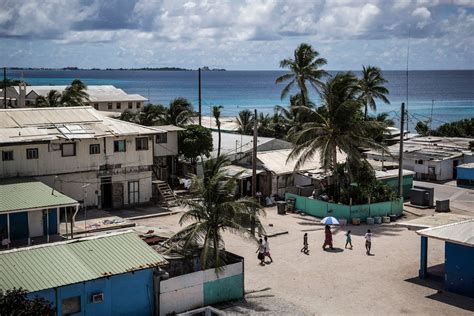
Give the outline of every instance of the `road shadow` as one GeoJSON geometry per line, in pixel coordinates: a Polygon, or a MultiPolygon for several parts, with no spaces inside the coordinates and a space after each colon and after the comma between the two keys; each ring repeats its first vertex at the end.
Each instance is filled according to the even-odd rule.
{"type": "Polygon", "coordinates": [[[428,278],[424,279],[420,279],[418,276],[407,279],[404,281],[414,284],[432,289],[437,291],[436,293],[426,296],[426,298],[431,299],[469,311],[474,313],[474,299],[469,297],[450,292],[444,290],[444,264],[437,264],[439,265],[432,266],[428,268],[428,278]]]}
{"type": "Polygon", "coordinates": [[[339,253],[344,251],[344,249],[336,247],[332,249],[328,248],[324,250],[325,252],[332,253],[339,253]]]}

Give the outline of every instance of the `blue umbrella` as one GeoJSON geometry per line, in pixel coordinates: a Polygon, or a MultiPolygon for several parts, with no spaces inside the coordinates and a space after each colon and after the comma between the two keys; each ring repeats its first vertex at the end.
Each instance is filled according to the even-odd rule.
{"type": "Polygon", "coordinates": [[[321,223],[328,225],[339,225],[339,221],[336,218],[332,217],[326,217],[321,220],[321,223]]]}

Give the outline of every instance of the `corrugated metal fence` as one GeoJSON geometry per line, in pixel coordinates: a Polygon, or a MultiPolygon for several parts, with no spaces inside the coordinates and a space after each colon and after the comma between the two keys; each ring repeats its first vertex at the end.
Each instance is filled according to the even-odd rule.
{"type": "Polygon", "coordinates": [[[295,199],[295,208],[300,211],[313,216],[322,218],[328,216],[347,219],[358,218],[365,221],[367,217],[386,216],[391,214],[400,216],[403,211],[403,199],[399,198],[395,200],[391,201],[370,204],[354,205],[348,205],[331,203],[289,193],[285,193],[285,200],[290,198],[295,199]]]}

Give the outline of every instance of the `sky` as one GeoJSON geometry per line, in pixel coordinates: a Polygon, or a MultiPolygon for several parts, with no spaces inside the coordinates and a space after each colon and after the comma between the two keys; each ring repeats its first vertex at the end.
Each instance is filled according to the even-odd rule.
{"type": "Polygon", "coordinates": [[[328,62],[325,68],[329,70],[357,70],[368,64],[378,66],[385,70],[398,70],[406,68],[408,45],[410,49],[409,69],[474,69],[474,0],[304,0],[270,1],[260,0],[244,1],[114,0],[0,0],[0,65],[11,67],[61,67],[74,66],[83,68],[181,67],[194,69],[204,66],[237,70],[277,70],[281,59],[291,57],[297,45],[304,42],[313,46],[328,62]]]}

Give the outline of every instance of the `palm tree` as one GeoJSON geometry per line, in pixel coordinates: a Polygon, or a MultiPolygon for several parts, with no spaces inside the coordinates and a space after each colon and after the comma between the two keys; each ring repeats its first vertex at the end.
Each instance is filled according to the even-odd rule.
{"type": "Polygon", "coordinates": [[[389,90],[383,85],[388,82],[383,76],[380,68],[372,66],[363,67],[363,71],[362,78],[359,82],[360,96],[363,102],[365,107],[364,117],[366,119],[369,105],[372,110],[376,111],[376,104],[375,100],[378,99],[382,100],[385,104],[390,104],[390,102],[386,96],[389,94],[389,90]]]}
{"type": "Polygon", "coordinates": [[[39,107],[59,107],[63,105],[62,101],[62,97],[60,93],[56,90],[50,90],[45,98],[45,96],[39,96],[36,100],[36,105],[39,107]]]}
{"type": "Polygon", "coordinates": [[[347,156],[348,163],[361,162],[362,156],[359,150],[360,147],[373,148],[381,149],[381,146],[377,144],[368,136],[368,132],[371,122],[362,120],[362,114],[360,110],[361,105],[360,100],[356,97],[358,80],[351,72],[338,74],[329,80],[322,86],[321,93],[323,105],[320,109],[309,109],[312,113],[312,117],[317,118],[312,122],[303,124],[302,130],[295,134],[294,143],[294,147],[289,157],[298,159],[295,169],[299,168],[304,162],[319,153],[322,168],[327,171],[329,170],[334,171],[337,165],[337,160],[338,152],[344,152],[347,156]]]}
{"type": "Polygon", "coordinates": [[[248,135],[252,134],[253,130],[254,120],[255,120],[254,116],[250,110],[246,109],[239,112],[237,119],[238,131],[240,133],[246,135],[248,135]]]}
{"type": "Polygon", "coordinates": [[[213,106],[212,110],[214,118],[215,118],[216,124],[218,131],[218,151],[217,155],[218,157],[220,156],[221,144],[221,124],[220,119],[221,111],[223,108],[222,104],[218,106],[213,106]]]}
{"type": "Polygon", "coordinates": [[[193,114],[192,104],[186,98],[178,97],[170,102],[168,111],[165,116],[162,120],[167,124],[170,124],[179,126],[183,126],[190,122],[190,120],[193,114]]]}
{"type": "Polygon", "coordinates": [[[89,101],[89,96],[86,90],[87,86],[79,79],[74,79],[70,85],[63,91],[61,99],[63,104],[66,106],[84,106],[85,102],[89,101]]]}
{"type": "Polygon", "coordinates": [[[188,221],[192,223],[170,238],[167,242],[175,248],[187,249],[191,248],[202,247],[201,256],[201,267],[205,269],[213,267],[217,269],[225,264],[224,241],[222,237],[223,232],[228,231],[256,241],[256,239],[242,223],[242,219],[254,219],[260,232],[264,230],[258,218],[261,211],[260,205],[253,198],[245,197],[235,200],[234,194],[239,174],[229,177],[225,172],[223,168],[231,162],[223,156],[203,162],[204,177],[191,175],[191,190],[192,198],[180,200],[181,205],[185,206],[187,210],[182,216],[179,222],[181,226],[188,221]]]}
{"type": "Polygon", "coordinates": [[[281,99],[285,98],[291,89],[296,84],[297,85],[303,98],[303,104],[306,105],[308,98],[308,93],[306,85],[308,81],[312,87],[318,92],[323,83],[321,79],[329,74],[326,71],[319,68],[327,64],[326,59],[319,57],[319,53],[308,44],[302,43],[294,50],[294,58],[283,59],[280,63],[280,68],[288,68],[290,72],[277,78],[275,83],[279,83],[289,81],[281,93],[281,99]]]}
{"type": "Polygon", "coordinates": [[[168,123],[163,121],[163,118],[169,110],[164,106],[159,104],[158,105],[148,104],[143,109],[143,110],[135,114],[138,116],[137,123],[143,125],[147,126],[151,126],[163,124],[167,124],[168,123]]]}

